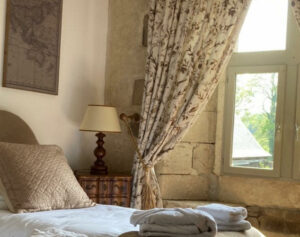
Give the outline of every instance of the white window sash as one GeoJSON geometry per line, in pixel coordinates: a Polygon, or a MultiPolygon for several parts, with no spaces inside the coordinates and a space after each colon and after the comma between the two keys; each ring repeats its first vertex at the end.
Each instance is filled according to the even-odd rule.
{"type": "Polygon", "coordinates": [[[228,73],[226,89],[225,96],[226,99],[225,104],[225,117],[224,136],[223,138],[224,142],[223,159],[224,163],[223,170],[224,174],[231,174],[250,175],[268,177],[280,177],[280,170],[282,143],[283,119],[283,113],[284,97],[286,74],[286,65],[273,65],[271,66],[258,66],[236,67],[232,67],[228,68],[228,73]],[[235,95],[236,75],[244,73],[270,73],[272,72],[276,72],[279,74],[278,83],[278,92],[276,114],[276,121],[277,131],[275,135],[274,162],[273,170],[262,169],[245,167],[232,167],[231,164],[232,151],[233,135],[233,127],[235,108],[235,95]]]}

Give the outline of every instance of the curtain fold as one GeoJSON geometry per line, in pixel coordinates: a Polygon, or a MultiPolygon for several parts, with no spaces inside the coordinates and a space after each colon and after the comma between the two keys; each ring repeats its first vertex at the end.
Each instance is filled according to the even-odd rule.
{"type": "Polygon", "coordinates": [[[291,4],[293,11],[294,14],[297,22],[300,28],[300,0],[291,0],[291,4]]]}
{"type": "Polygon", "coordinates": [[[160,192],[153,166],[167,154],[184,135],[194,122],[207,103],[214,91],[222,74],[230,59],[242,24],[251,0],[211,0],[207,1],[197,0],[149,0],[150,6],[148,32],[148,54],[146,68],[145,84],[142,111],[142,120],[140,126],[138,144],[141,156],[136,155],[134,160],[133,173],[132,207],[146,209],[162,206],[160,192]]]}

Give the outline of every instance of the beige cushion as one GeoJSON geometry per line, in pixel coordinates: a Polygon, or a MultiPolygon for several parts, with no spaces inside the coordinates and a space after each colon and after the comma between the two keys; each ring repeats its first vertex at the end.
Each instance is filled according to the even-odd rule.
{"type": "Polygon", "coordinates": [[[5,199],[10,210],[17,213],[41,211],[59,209],[65,209],[89,207],[95,205],[87,196],[77,181],[63,154],[62,149],[57,146],[51,145],[30,145],[6,143],[0,142],[0,188],[2,185],[2,195],[5,199]]]}

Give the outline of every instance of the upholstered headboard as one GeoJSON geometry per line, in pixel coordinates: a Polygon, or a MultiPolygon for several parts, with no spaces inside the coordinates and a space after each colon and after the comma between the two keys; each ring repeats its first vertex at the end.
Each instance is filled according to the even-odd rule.
{"type": "Polygon", "coordinates": [[[0,141],[3,142],[17,143],[26,144],[38,144],[38,142],[33,132],[29,126],[19,117],[12,113],[6,111],[0,110],[0,141]]]}

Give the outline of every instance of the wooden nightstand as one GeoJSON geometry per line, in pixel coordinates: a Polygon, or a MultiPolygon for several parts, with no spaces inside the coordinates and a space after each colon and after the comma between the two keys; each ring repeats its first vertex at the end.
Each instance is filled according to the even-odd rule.
{"type": "Polygon", "coordinates": [[[130,175],[117,175],[112,174],[106,175],[98,175],[90,174],[90,170],[79,170],[75,171],[75,175],[78,181],[89,197],[91,199],[95,202],[100,204],[115,205],[129,207],[130,205],[131,194],[132,178],[130,175]]]}

